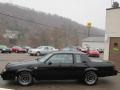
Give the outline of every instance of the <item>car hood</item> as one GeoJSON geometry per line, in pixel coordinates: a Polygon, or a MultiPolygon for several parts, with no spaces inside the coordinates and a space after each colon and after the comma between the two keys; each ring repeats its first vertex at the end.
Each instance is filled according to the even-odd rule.
{"type": "Polygon", "coordinates": [[[31,60],[29,61],[16,62],[12,62],[7,64],[6,67],[7,68],[17,66],[25,66],[38,64],[38,61],[36,60],[31,60]]]}

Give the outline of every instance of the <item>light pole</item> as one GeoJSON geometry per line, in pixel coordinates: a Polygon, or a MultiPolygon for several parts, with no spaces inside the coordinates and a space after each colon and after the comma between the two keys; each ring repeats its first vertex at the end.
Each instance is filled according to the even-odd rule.
{"type": "Polygon", "coordinates": [[[88,22],[86,27],[88,28],[88,37],[90,37],[90,30],[92,26],[92,23],[90,22],[88,22]]]}

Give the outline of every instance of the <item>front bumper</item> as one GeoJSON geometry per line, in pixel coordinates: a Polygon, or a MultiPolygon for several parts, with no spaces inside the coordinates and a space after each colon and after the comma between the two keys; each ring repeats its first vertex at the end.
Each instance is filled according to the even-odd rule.
{"type": "Polygon", "coordinates": [[[1,74],[0,75],[3,80],[14,80],[15,78],[15,73],[13,72],[1,72],[1,74]]]}

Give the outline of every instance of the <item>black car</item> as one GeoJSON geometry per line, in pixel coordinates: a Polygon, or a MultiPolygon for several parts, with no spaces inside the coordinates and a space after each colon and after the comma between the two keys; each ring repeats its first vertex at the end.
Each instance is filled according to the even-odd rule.
{"type": "Polygon", "coordinates": [[[36,59],[32,61],[16,62],[7,64],[3,71],[1,72],[1,76],[3,79],[4,80],[15,80],[20,84],[26,86],[24,85],[29,85],[35,80],[33,79],[40,80],[58,80],[77,79],[81,81],[83,81],[88,85],[93,85],[97,83],[98,77],[102,77],[109,76],[117,75],[118,72],[117,71],[112,63],[108,61],[100,60],[90,60],[90,59],[86,54],[78,52],[67,52],[63,51],[65,52],[54,52],[47,55],[41,58],[36,59]]]}
{"type": "Polygon", "coordinates": [[[4,45],[0,45],[0,53],[11,53],[12,52],[11,49],[4,45]]]}

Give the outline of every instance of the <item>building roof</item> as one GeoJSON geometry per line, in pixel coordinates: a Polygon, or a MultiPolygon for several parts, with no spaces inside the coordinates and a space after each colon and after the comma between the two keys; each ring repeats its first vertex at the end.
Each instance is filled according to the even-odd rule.
{"type": "Polygon", "coordinates": [[[105,38],[106,37],[89,37],[82,40],[84,42],[104,42],[105,38]]]}
{"type": "Polygon", "coordinates": [[[108,8],[105,10],[111,10],[120,9],[120,7],[116,8],[108,8]]]}

